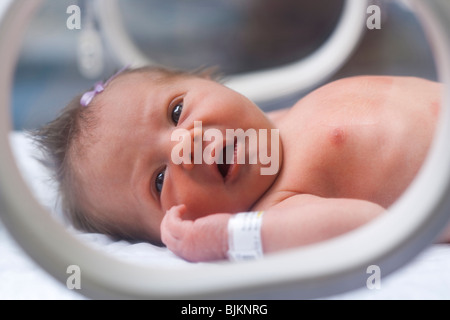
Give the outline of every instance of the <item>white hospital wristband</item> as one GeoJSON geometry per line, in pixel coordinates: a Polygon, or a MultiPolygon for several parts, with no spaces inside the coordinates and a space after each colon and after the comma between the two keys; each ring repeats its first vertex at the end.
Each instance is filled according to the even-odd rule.
{"type": "Polygon", "coordinates": [[[228,223],[228,242],[229,246],[228,255],[229,259],[234,261],[245,260],[250,260],[259,258],[263,256],[263,253],[261,237],[261,231],[263,211],[255,211],[251,212],[246,212],[238,213],[231,217],[228,223]]]}

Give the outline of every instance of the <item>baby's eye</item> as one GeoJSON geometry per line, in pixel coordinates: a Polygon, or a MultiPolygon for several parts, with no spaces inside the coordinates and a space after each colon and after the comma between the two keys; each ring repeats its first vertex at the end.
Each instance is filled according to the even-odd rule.
{"type": "Polygon", "coordinates": [[[172,119],[175,124],[178,124],[179,119],[182,112],[183,107],[183,103],[182,101],[178,103],[177,103],[173,109],[172,110],[172,116],[171,114],[172,119]]]}
{"type": "Polygon", "coordinates": [[[155,187],[158,193],[161,193],[163,186],[164,181],[165,171],[161,171],[163,172],[158,173],[155,180],[155,187]]]}

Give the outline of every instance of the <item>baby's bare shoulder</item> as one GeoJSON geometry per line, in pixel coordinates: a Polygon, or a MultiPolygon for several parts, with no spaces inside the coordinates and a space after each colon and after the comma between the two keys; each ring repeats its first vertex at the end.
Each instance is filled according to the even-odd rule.
{"type": "Polygon", "coordinates": [[[386,76],[355,76],[334,81],[317,88],[298,101],[291,108],[275,113],[278,128],[292,128],[288,125],[293,123],[295,128],[300,126],[299,119],[305,119],[305,124],[330,121],[335,125],[341,119],[345,124],[345,120],[352,116],[355,120],[358,116],[366,117],[370,115],[374,117],[373,121],[384,114],[381,109],[390,110],[406,104],[407,99],[408,110],[412,110],[410,106],[415,105],[421,108],[425,105],[431,104],[438,105],[436,101],[440,96],[441,84],[430,80],[414,77],[386,76]]]}
{"type": "Polygon", "coordinates": [[[355,100],[355,95],[366,97],[376,95],[384,95],[391,92],[394,88],[398,94],[413,94],[424,93],[438,89],[442,84],[430,80],[416,77],[388,76],[354,76],[333,81],[322,86],[313,91],[297,102],[294,107],[298,106],[304,100],[313,100],[317,102],[321,102],[341,99],[350,96],[355,100]]]}
{"type": "Polygon", "coordinates": [[[266,115],[272,122],[276,124],[286,116],[286,115],[290,110],[290,108],[285,108],[281,109],[272,111],[266,113],[266,115]]]}

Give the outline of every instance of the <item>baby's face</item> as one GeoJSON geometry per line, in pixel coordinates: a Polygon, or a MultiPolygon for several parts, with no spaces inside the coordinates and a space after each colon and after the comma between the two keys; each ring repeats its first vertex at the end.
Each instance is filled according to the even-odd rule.
{"type": "MultiPolygon", "coordinates": [[[[187,208],[186,218],[192,219],[213,213],[246,211],[264,194],[276,179],[276,174],[261,175],[261,163],[252,164],[247,160],[243,163],[230,166],[219,166],[216,162],[209,164],[201,157],[203,161],[175,163],[173,150],[179,150],[181,140],[175,138],[174,131],[181,133],[192,141],[191,154],[182,158],[194,160],[196,150],[203,152],[208,145],[220,141],[201,141],[202,137],[199,133],[199,123],[203,132],[222,133],[225,140],[227,129],[274,129],[273,125],[259,108],[243,96],[213,81],[192,77],[179,77],[155,81],[154,76],[136,73],[123,75],[112,82],[103,93],[99,94],[93,107],[99,107],[99,124],[94,130],[91,146],[80,161],[80,173],[85,182],[88,205],[103,219],[112,219],[113,222],[144,233],[154,240],[160,240],[160,223],[166,211],[174,205],[185,204],[187,208]],[[201,143],[201,149],[194,149],[194,135],[201,143]]],[[[237,143],[236,148],[248,154],[250,149],[237,143]]]]}

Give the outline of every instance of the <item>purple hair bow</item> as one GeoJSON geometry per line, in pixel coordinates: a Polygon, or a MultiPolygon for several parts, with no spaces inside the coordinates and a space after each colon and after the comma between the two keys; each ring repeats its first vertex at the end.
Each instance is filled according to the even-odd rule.
{"type": "Polygon", "coordinates": [[[120,74],[129,68],[129,65],[126,66],[122,68],[112,76],[104,83],[101,81],[96,83],[94,86],[93,90],[85,92],[82,96],[80,100],[80,104],[85,107],[87,107],[95,96],[99,93],[101,93],[112,80],[120,74]]]}

